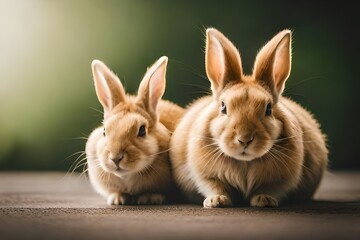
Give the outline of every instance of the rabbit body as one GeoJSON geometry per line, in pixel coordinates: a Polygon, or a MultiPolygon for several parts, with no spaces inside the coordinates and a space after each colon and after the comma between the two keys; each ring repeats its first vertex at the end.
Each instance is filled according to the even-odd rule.
{"type": "Polygon", "coordinates": [[[306,200],[312,197],[319,184],[327,165],[328,153],[324,136],[318,123],[310,113],[298,104],[281,95],[290,72],[291,60],[291,32],[287,30],[281,32],[262,48],[257,57],[252,76],[243,75],[242,71],[240,55],[231,42],[221,33],[215,29],[207,29],[206,68],[211,85],[213,96],[202,97],[191,104],[172,137],[170,155],[175,181],[189,199],[203,199],[203,206],[208,208],[230,206],[240,200],[248,200],[253,207],[274,207],[287,198],[294,200],[306,200]]]}

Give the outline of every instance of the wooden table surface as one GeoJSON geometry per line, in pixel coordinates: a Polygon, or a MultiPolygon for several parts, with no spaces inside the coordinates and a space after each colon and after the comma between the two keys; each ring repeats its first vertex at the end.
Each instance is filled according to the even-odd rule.
{"type": "Polygon", "coordinates": [[[275,209],[259,209],[248,207],[243,207],[219,209],[204,209],[199,205],[128,206],[108,207],[104,199],[94,193],[86,178],[76,174],[68,174],[60,172],[0,172],[0,239],[131,239],[360,239],[360,172],[337,172],[327,173],[317,193],[314,201],[309,203],[285,205],[275,209]]]}

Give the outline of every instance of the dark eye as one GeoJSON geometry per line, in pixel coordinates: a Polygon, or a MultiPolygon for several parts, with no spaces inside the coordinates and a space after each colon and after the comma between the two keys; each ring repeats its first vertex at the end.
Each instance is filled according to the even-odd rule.
{"type": "Polygon", "coordinates": [[[146,129],[145,125],[141,125],[138,132],[138,136],[140,137],[144,137],[146,134],[146,129]]]}
{"type": "Polygon", "coordinates": [[[103,136],[106,136],[105,129],[104,127],[103,130],[103,136]]]}
{"type": "Polygon", "coordinates": [[[272,113],[272,108],[271,103],[268,103],[266,107],[265,116],[270,116],[272,113]]]}
{"type": "Polygon", "coordinates": [[[227,114],[227,109],[225,104],[222,100],[221,105],[221,113],[226,114],[227,114]]]}

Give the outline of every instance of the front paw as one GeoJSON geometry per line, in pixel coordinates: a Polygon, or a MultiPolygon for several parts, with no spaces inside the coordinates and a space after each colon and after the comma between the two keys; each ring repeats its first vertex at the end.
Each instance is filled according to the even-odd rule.
{"type": "Polygon", "coordinates": [[[107,204],[111,206],[112,205],[124,205],[129,203],[130,197],[129,195],[120,193],[118,192],[117,192],[110,194],[107,198],[107,204]]]}
{"type": "Polygon", "coordinates": [[[160,205],[164,203],[166,199],[166,197],[162,194],[142,194],[133,200],[133,204],[144,205],[152,204],[153,205],[160,205]]]}
{"type": "Polygon", "coordinates": [[[204,208],[212,208],[227,207],[232,205],[230,198],[224,195],[213,195],[206,197],[206,198],[203,203],[204,208]]]}
{"type": "Polygon", "coordinates": [[[278,202],[276,199],[269,195],[263,194],[260,194],[253,196],[250,201],[250,205],[253,207],[278,207],[278,202]]]}

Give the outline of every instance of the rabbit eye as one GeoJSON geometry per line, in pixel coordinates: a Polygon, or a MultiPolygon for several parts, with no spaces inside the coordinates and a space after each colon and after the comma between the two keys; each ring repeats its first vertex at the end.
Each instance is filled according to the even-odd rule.
{"type": "Polygon", "coordinates": [[[140,137],[144,137],[146,134],[146,129],[145,125],[141,125],[138,132],[138,136],[140,137]]]}
{"type": "Polygon", "coordinates": [[[227,114],[227,109],[225,104],[222,100],[221,105],[221,113],[226,114],[227,114]]]}
{"type": "Polygon", "coordinates": [[[103,136],[106,136],[105,129],[104,127],[103,130],[103,136]]]}
{"type": "Polygon", "coordinates": [[[265,116],[270,116],[272,113],[272,108],[271,103],[268,103],[266,107],[265,116]]]}

